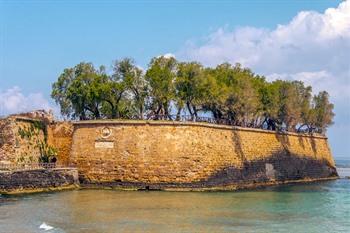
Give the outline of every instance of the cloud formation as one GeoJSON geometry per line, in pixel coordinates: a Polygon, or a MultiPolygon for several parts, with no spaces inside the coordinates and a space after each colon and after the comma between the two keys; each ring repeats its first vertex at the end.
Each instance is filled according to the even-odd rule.
{"type": "MultiPolygon", "coordinates": [[[[348,120],[350,115],[350,0],[342,2],[337,8],[329,8],[325,12],[305,11],[300,12],[288,23],[284,25],[279,25],[273,30],[263,28],[247,27],[242,27],[230,30],[226,27],[220,28],[213,33],[197,41],[189,41],[184,48],[177,53],[177,57],[187,60],[197,60],[208,66],[214,66],[222,62],[239,63],[250,68],[255,72],[266,76],[268,80],[282,79],[295,80],[301,80],[308,85],[312,85],[314,93],[324,89],[329,92],[336,107],[336,125],[330,129],[330,134],[338,138],[343,136],[337,135],[350,131],[348,120]],[[344,130],[337,130],[340,124],[344,130]]],[[[350,146],[347,146],[347,153],[350,153],[350,146]]],[[[341,139],[342,143],[346,144],[345,139],[341,139]]]]}
{"type": "Polygon", "coordinates": [[[263,29],[265,28],[243,27],[230,31],[226,28],[221,28],[205,38],[203,43],[190,42],[179,52],[179,56],[186,59],[191,59],[200,61],[206,65],[212,66],[222,62],[240,63],[244,66],[249,67],[261,74],[275,78],[303,79],[307,84],[311,84],[318,89],[319,81],[326,81],[326,79],[332,79],[332,87],[336,86],[347,92],[347,97],[350,97],[350,85],[349,81],[350,69],[350,1],[346,1],[341,3],[337,8],[329,8],[324,13],[320,13],[312,11],[305,11],[299,12],[287,25],[279,25],[273,30],[263,29]]]}
{"type": "Polygon", "coordinates": [[[43,109],[48,110],[52,108],[46,98],[40,93],[31,93],[27,95],[24,95],[19,87],[16,86],[0,92],[0,115],[4,116],[10,114],[32,111],[33,110],[43,109]]]}

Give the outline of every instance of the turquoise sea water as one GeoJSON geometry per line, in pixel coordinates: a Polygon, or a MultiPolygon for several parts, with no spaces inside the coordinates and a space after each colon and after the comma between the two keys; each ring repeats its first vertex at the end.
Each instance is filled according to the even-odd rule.
{"type": "MultiPolygon", "coordinates": [[[[0,197],[0,233],[63,232],[85,233],[114,232],[294,232],[350,232],[350,179],[338,179],[338,180],[306,184],[280,186],[251,191],[227,192],[147,192],[100,190],[91,190],[69,191],[4,197],[0,197]],[[54,228],[45,231],[43,223],[54,228]]],[[[345,176],[350,170],[350,166],[343,165],[341,176],[345,176]]]]}

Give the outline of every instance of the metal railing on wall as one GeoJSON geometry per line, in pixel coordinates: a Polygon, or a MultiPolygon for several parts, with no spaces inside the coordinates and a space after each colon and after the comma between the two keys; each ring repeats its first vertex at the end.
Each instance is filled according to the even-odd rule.
{"type": "Polygon", "coordinates": [[[153,120],[157,121],[158,120],[165,121],[186,122],[200,122],[220,125],[237,126],[239,127],[250,128],[269,130],[274,131],[285,132],[289,131],[284,127],[280,126],[273,129],[268,128],[266,124],[244,123],[240,123],[231,119],[227,118],[223,118],[205,117],[201,116],[181,115],[169,115],[159,114],[153,115],[155,114],[150,114],[141,119],[138,117],[132,117],[127,119],[136,120],[153,120]]]}
{"type": "Polygon", "coordinates": [[[204,117],[200,116],[182,115],[174,115],[154,114],[149,114],[151,115],[147,115],[142,118],[135,116],[136,117],[124,118],[118,118],[116,119],[127,120],[153,120],[158,121],[156,120],[168,121],[189,122],[204,122],[214,124],[226,125],[237,126],[255,128],[260,128],[262,127],[252,124],[244,124],[244,125],[237,123],[237,122],[227,118],[222,118],[204,117]]]}
{"type": "MultiPolygon", "coordinates": [[[[222,118],[204,117],[200,116],[182,115],[149,115],[142,120],[158,120],[169,121],[192,122],[203,122],[213,124],[233,126],[248,128],[262,129],[267,130],[281,132],[289,132],[305,134],[313,134],[311,133],[325,134],[322,130],[317,128],[303,129],[297,129],[291,130],[284,126],[280,125],[276,125],[270,128],[266,122],[258,124],[254,123],[244,123],[238,122],[228,118],[222,118]]],[[[140,120],[140,118],[136,117],[131,119],[140,120]]]]}

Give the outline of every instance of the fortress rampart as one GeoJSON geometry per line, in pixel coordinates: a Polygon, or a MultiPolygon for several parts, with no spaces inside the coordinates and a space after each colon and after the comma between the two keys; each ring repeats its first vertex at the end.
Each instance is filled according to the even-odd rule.
{"type": "Polygon", "coordinates": [[[166,189],[233,189],[279,183],[327,179],[337,177],[334,161],[326,137],[318,135],[306,135],[291,133],[278,133],[270,131],[209,124],[205,123],[154,121],[138,121],[105,120],[101,121],[83,121],[73,123],[73,131],[69,161],[77,166],[81,183],[125,188],[166,189]]]}
{"type": "MultiPolygon", "coordinates": [[[[126,189],[207,190],[227,190],[290,182],[300,182],[336,178],[337,174],[333,158],[326,137],[319,135],[288,133],[279,133],[271,131],[194,122],[162,121],[105,120],[70,122],[57,122],[21,116],[12,116],[0,121],[0,165],[23,164],[36,162],[43,152],[38,145],[45,142],[57,150],[57,162],[60,166],[73,165],[77,168],[81,185],[90,186],[109,186],[126,189]]],[[[49,184],[51,175],[44,179],[46,173],[41,173],[37,176],[38,184],[49,184]]],[[[24,173],[9,173],[13,180],[23,175],[23,180],[29,181],[24,173]]],[[[3,183],[9,182],[4,178],[3,183]]]]}

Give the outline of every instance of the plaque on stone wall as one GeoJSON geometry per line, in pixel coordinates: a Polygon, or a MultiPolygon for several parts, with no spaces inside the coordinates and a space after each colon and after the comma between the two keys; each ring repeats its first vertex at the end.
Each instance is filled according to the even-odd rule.
{"type": "Polygon", "coordinates": [[[106,138],[110,137],[112,133],[112,130],[109,128],[107,127],[105,127],[101,129],[101,137],[105,139],[106,138]]]}
{"type": "Polygon", "coordinates": [[[95,148],[108,148],[106,149],[114,148],[114,142],[112,141],[96,141],[95,144],[95,148]]]}

